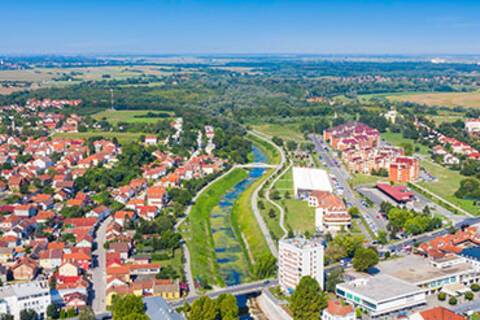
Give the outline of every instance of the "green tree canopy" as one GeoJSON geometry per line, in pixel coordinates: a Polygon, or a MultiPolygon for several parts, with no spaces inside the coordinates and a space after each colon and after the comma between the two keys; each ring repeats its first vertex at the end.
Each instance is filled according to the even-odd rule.
{"type": "Polygon", "coordinates": [[[290,299],[290,310],[292,311],[294,320],[320,320],[321,312],[327,305],[327,296],[321,289],[319,283],[311,277],[305,276],[300,281],[290,299]]]}

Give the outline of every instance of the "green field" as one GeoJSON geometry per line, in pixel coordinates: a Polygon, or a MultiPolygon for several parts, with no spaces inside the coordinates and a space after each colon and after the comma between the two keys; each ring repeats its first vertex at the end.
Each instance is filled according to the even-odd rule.
{"type": "Polygon", "coordinates": [[[379,181],[388,179],[388,178],[370,175],[362,174],[355,174],[349,181],[351,186],[354,187],[361,185],[373,185],[375,184],[379,181]]]}
{"type": "Polygon", "coordinates": [[[272,137],[275,136],[281,138],[285,141],[290,140],[294,140],[298,142],[302,142],[305,141],[303,134],[300,132],[298,124],[277,124],[271,123],[273,124],[269,124],[251,125],[256,130],[272,137]]]}
{"type": "Polygon", "coordinates": [[[267,156],[269,165],[270,164],[280,164],[281,160],[281,156],[277,149],[270,143],[267,142],[251,134],[247,134],[247,138],[252,141],[255,145],[257,147],[267,156]]]}
{"type": "Polygon", "coordinates": [[[315,208],[309,207],[307,201],[294,199],[293,188],[293,182],[292,169],[289,169],[275,184],[273,190],[277,190],[281,198],[280,200],[274,200],[278,203],[285,209],[285,219],[286,227],[291,229],[295,232],[304,233],[305,231],[314,232],[315,230],[315,208]],[[288,198],[284,196],[288,193],[288,198]]]}
{"type": "Polygon", "coordinates": [[[54,137],[66,138],[75,139],[87,139],[91,137],[101,137],[106,139],[110,139],[117,138],[120,144],[125,144],[134,141],[139,141],[140,137],[146,133],[140,133],[134,132],[136,133],[126,132],[101,132],[91,131],[89,132],[85,132],[69,133],[71,132],[63,133],[54,133],[54,137]]]}
{"type": "Polygon", "coordinates": [[[269,202],[262,198],[261,201],[264,203],[265,209],[259,209],[273,239],[277,241],[284,235],[284,233],[280,226],[280,213],[277,207],[276,207],[269,202]],[[271,209],[273,209],[275,213],[275,217],[271,217],[270,218],[269,213],[271,209]]]}
{"type": "Polygon", "coordinates": [[[432,182],[420,182],[418,184],[450,202],[473,214],[480,214],[480,208],[474,205],[474,201],[470,200],[459,199],[454,196],[454,194],[459,188],[461,180],[465,179],[466,177],[461,175],[458,171],[454,171],[439,165],[429,160],[422,160],[421,165],[425,170],[437,178],[439,180],[432,182]]]}
{"type": "Polygon", "coordinates": [[[395,146],[399,146],[403,143],[411,143],[415,146],[413,147],[419,149],[418,153],[424,155],[428,155],[429,153],[429,148],[419,143],[414,142],[412,139],[409,139],[403,138],[402,134],[400,133],[384,132],[386,133],[381,133],[381,138],[391,144],[395,146]]]}
{"type": "Polygon", "coordinates": [[[254,190],[266,179],[271,175],[274,169],[269,169],[258,179],[253,183],[243,192],[235,203],[232,212],[232,221],[237,233],[244,241],[244,249],[249,257],[253,265],[262,257],[266,255],[271,255],[270,250],[256,219],[251,206],[251,200],[254,190]]]}
{"type": "Polygon", "coordinates": [[[300,200],[294,199],[282,199],[281,203],[285,209],[286,217],[285,221],[287,226],[287,229],[290,228],[295,232],[304,233],[307,231],[311,233],[311,234],[315,232],[315,208],[309,206],[307,201],[300,200]]]}
{"type": "Polygon", "coordinates": [[[194,277],[203,279],[211,284],[223,285],[224,283],[218,272],[218,266],[216,260],[210,222],[210,215],[212,211],[218,204],[225,193],[248,176],[247,171],[240,169],[236,169],[213,184],[203,193],[199,197],[192,208],[188,218],[188,227],[183,227],[182,230],[183,237],[187,244],[191,257],[191,266],[194,277]]]}
{"type": "Polygon", "coordinates": [[[115,110],[107,109],[107,110],[94,114],[93,118],[97,120],[101,120],[105,119],[112,124],[116,124],[120,122],[133,123],[154,123],[161,120],[166,118],[154,117],[145,117],[148,113],[161,114],[172,116],[173,114],[172,112],[156,110],[115,110]]]}

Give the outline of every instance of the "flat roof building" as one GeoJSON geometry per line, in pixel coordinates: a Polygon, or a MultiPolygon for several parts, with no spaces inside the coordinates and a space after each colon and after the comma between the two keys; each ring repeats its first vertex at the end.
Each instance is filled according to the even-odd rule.
{"type": "Polygon", "coordinates": [[[475,266],[467,262],[465,258],[452,255],[444,257],[440,259],[430,259],[417,255],[409,255],[404,257],[388,261],[381,262],[377,267],[381,273],[391,276],[416,286],[424,290],[426,294],[433,294],[439,292],[446,284],[468,284],[478,280],[480,276],[475,266]]]}
{"type": "Polygon", "coordinates": [[[30,309],[34,310],[41,318],[46,318],[46,312],[47,308],[51,303],[51,296],[49,287],[47,281],[32,281],[30,282],[13,284],[2,287],[0,287],[0,312],[10,314],[14,317],[15,320],[19,320],[21,311],[23,310],[30,309]]]}
{"type": "Polygon", "coordinates": [[[294,193],[297,198],[307,199],[311,192],[318,191],[323,191],[332,192],[333,190],[329,177],[326,171],[321,169],[311,168],[293,167],[292,171],[294,188],[294,193]]]}
{"type": "Polygon", "coordinates": [[[324,272],[324,254],[323,239],[318,237],[316,238],[308,239],[301,237],[283,239],[279,241],[278,270],[279,283],[283,291],[288,293],[292,293],[300,281],[303,276],[310,276],[317,280],[321,288],[323,288],[324,272]]]}
{"type": "Polygon", "coordinates": [[[380,316],[418,306],[426,303],[426,296],[424,290],[414,285],[407,282],[385,274],[380,274],[375,276],[367,276],[363,278],[359,278],[345,283],[337,284],[336,289],[336,294],[351,303],[369,312],[372,317],[380,316]]]}

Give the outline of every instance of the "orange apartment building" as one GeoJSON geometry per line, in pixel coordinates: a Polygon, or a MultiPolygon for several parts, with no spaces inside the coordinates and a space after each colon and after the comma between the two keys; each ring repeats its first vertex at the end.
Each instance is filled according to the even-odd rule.
{"type": "Polygon", "coordinates": [[[412,157],[397,157],[394,162],[390,164],[389,171],[389,181],[404,183],[417,180],[419,176],[420,170],[420,165],[419,160],[412,157]]]}

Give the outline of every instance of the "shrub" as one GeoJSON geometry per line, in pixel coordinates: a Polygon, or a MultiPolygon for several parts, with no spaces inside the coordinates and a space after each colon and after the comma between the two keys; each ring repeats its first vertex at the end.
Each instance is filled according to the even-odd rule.
{"type": "Polygon", "coordinates": [[[451,296],[448,302],[450,305],[456,305],[458,301],[457,302],[457,298],[456,298],[452,296],[452,298],[451,296]]]}
{"type": "Polygon", "coordinates": [[[465,295],[464,293],[465,299],[470,301],[474,299],[474,295],[473,292],[469,291],[470,292],[466,292],[465,295]]]}

